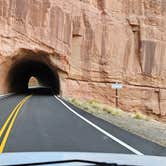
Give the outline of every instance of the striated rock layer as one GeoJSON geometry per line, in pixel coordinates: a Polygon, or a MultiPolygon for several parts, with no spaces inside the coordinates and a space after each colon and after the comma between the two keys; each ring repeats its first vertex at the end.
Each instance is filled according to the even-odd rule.
{"type": "Polygon", "coordinates": [[[123,88],[118,91],[119,99],[119,107],[127,111],[141,111],[163,117],[166,115],[166,0],[41,0],[0,0],[0,74],[1,78],[0,85],[0,89],[1,93],[11,91],[7,83],[11,81],[7,77],[12,65],[21,59],[29,57],[32,59],[38,60],[48,64],[57,72],[60,78],[60,83],[61,95],[87,99],[94,99],[106,102],[106,103],[115,104],[115,90],[111,88],[111,84],[115,82],[119,82],[123,84],[123,88]]]}

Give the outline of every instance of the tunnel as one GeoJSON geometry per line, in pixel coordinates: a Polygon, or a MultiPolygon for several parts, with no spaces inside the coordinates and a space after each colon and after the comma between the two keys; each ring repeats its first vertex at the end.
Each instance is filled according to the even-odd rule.
{"type": "Polygon", "coordinates": [[[54,94],[58,95],[60,91],[60,86],[59,77],[57,71],[55,70],[47,64],[46,63],[34,60],[28,60],[24,59],[26,60],[22,60],[13,64],[12,65],[8,73],[7,81],[8,83],[8,87],[9,91],[17,93],[24,93],[30,91],[30,88],[28,87],[28,83],[31,77],[35,77],[38,81],[40,86],[51,90],[54,94]]]}

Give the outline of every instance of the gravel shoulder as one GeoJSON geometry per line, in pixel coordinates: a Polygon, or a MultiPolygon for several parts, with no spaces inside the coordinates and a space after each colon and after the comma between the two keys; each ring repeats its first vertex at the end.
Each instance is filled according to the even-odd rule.
{"type": "Polygon", "coordinates": [[[140,136],[146,139],[156,143],[162,146],[166,147],[166,125],[164,122],[160,122],[148,117],[147,116],[140,113],[131,113],[125,112],[119,109],[116,109],[104,104],[99,103],[95,101],[82,101],[74,99],[66,99],[70,102],[78,107],[79,107],[85,111],[86,111],[94,115],[95,116],[105,120],[123,129],[140,136]]]}

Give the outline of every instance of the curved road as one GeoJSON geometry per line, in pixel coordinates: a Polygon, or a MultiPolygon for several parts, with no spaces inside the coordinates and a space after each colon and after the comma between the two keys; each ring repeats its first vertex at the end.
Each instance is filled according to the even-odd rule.
{"type": "Polygon", "coordinates": [[[121,129],[105,121],[95,117],[83,111],[68,103],[62,99],[56,96],[49,94],[37,94],[36,92],[31,95],[13,95],[0,99],[0,152],[16,152],[61,151],[88,152],[105,152],[118,153],[155,155],[159,155],[166,156],[166,148],[146,140],[128,132],[121,129]]]}

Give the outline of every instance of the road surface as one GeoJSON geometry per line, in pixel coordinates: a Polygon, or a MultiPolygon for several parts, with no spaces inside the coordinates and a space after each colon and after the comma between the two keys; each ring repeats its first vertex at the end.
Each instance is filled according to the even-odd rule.
{"type": "Polygon", "coordinates": [[[76,107],[68,103],[59,97],[45,93],[37,93],[33,91],[33,94],[11,95],[0,99],[0,153],[7,152],[29,152],[50,151],[95,152],[125,153],[126,154],[151,155],[166,156],[166,148],[163,147],[130,133],[115,126],[88,113],[83,111],[76,107]]]}

